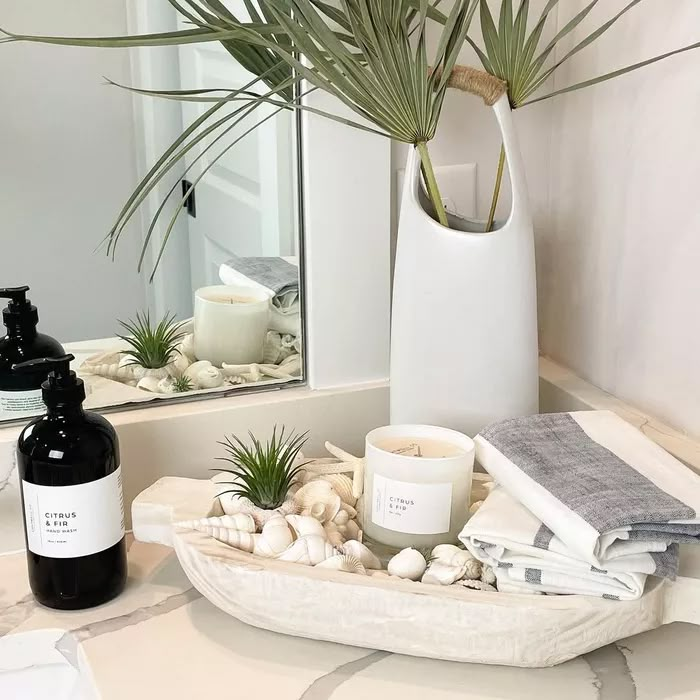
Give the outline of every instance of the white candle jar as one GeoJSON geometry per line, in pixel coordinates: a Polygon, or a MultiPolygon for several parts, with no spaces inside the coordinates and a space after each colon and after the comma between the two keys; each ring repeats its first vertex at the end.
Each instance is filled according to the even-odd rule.
{"type": "Polygon", "coordinates": [[[273,293],[261,288],[230,285],[220,285],[201,288],[195,292],[194,333],[194,351],[198,360],[207,360],[219,368],[224,364],[246,364],[262,362],[264,344],[270,321],[270,301],[273,293]]]}
{"type": "Polygon", "coordinates": [[[456,543],[460,532],[468,518],[475,450],[473,441],[465,435],[446,428],[415,425],[399,425],[379,428],[369,433],[366,438],[366,460],[364,482],[363,528],[367,536],[376,542],[398,548],[413,547],[431,547],[445,543],[456,543]]]}

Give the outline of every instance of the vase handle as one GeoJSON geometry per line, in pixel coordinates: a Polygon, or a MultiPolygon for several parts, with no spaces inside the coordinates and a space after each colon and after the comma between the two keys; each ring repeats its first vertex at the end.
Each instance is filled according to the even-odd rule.
{"type": "Polygon", "coordinates": [[[512,195],[512,207],[509,222],[514,223],[531,220],[530,205],[525,170],[513,119],[513,115],[507,95],[502,95],[493,107],[500,129],[511,183],[512,195]]]}

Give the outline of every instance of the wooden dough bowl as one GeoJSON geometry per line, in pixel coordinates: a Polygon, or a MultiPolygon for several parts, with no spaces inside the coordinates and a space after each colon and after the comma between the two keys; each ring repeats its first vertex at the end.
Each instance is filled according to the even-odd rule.
{"type": "Polygon", "coordinates": [[[553,666],[618,640],[676,621],[700,623],[700,548],[682,547],[682,574],[674,584],[650,577],[644,597],[636,601],[611,601],[585,596],[537,596],[484,592],[327,570],[258,557],[235,549],[204,534],[175,527],[173,523],[218,514],[215,507],[217,487],[213,481],[165,477],[138,496],[132,508],[134,534],[138,541],[171,545],[192,585],[221,610],[248,624],[279,633],[404,654],[455,661],[527,667],[553,666]]]}

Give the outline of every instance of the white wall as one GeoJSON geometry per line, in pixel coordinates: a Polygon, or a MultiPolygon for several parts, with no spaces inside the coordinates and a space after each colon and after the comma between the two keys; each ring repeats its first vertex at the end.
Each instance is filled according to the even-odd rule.
{"type": "MultiPolygon", "coordinates": [[[[0,46],[0,93],[4,97],[0,118],[0,204],[2,227],[0,234],[0,286],[26,284],[32,287],[31,299],[40,308],[41,330],[66,341],[113,335],[116,329],[115,319],[129,317],[145,305],[145,284],[136,272],[136,256],[140,246],[134,229],[125,237],[115,264],[96,249],[135,184],[132,98],[128,92],[104,85],[103,75],[129,84],[129,57],[124,50],[80,49],[29,44],[4,44],[0,46]]],[[[16,32],[63,35],[127,34],[125,0],[0,0],[0,25],[16,32]]]]}
{"type": "MultiPolygon", "coordinates": [[[[700,51],[676,57],[610,83],[558,98],[554,104],[550,206],[551,216],[539,230],[539,253],[541,350],[600,387],[691,434],[700,435],[700,328],[698,309],[700,298],[700,210],[698,206],[698,184],[700,180],[700,51]]],[[[642,3],[605,36],[559,72],[556,86],[560,87],[700,40],[700,4],[695,0],[642,3]]],[[[623,0],[605,0],[585,25],[588,29],[626,4],[623,0]]],[[[573,14],[588,2],[572,0],[566,10],[573,14]]]]}

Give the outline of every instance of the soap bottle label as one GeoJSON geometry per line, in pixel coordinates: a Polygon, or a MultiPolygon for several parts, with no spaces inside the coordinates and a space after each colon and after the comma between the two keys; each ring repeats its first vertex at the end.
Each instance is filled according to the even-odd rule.
{"type": "Polygon", "coordinates": [[[8,391],[0,390],[0,412],[16,414],[18,418],[23,415],[33,415],[44,412],[46,408],[42,398],[42,389],[22,391],[8,391]]]}
{"type": "Polygon", "coordinates": [[[372,522],[379,526],[399,533],[432,535],[449,532],[452,501],[452,483],[421,484],[393,480],[374,473],[372,495],[372,522]]]}
{"type": "Polygon", "coordinates": [[[90,555],[108,549],[121,541],[125,533],[121,467],[114,472],[100,480],[73,486],[39,486],[23,480],[22,484],[28,549],[37,555],[55,558],[74,558],[90,555]]]}

